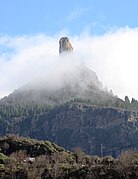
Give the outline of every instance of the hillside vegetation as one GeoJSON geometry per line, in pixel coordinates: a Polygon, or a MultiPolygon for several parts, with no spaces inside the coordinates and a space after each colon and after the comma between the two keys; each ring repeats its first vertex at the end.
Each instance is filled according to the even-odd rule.
{"type": "Polygon", "coordinates": [[[138,179],[138,155],[136,152],[128,151],[122,153],[118,159],[115,159],[110,156],[105,157],[101,158],[94,156],[86,155],[81,149],[77,148],[72,152],[67,151],[53,143],[46,141],[38,141],[33,139],[20,137],[11,135],[0,138],[0,178],[3,179],[41,179],[39,178],[46,179],[91,179],[89,178],[98,179],[107,179],[111,178],[118,179],[138,179]]]}
{"type": "Polygon", "coordinates": [[[16,90],[8,96],[0,100],[0,135],[13,134],[44,140],[49,140],[69,150],[78,147],[82,148],[86,153],[101,156],[101,144],[103,147],[103,155],[111,155],[115,157],[119,155],[123,151],[127,149],[138,148],[137,140],[138,134],[138,102],[134,98],[130,101],[126,95],[125,100],[120,99],[107,90],[103,89],[102,85],[95,73],[89,69],[81,66],[82,67],[76,67],[72,73],[70,71],[65,73],[60,83],[55,81],[50,82],[50,81],[46,79],[41,81],[39,80],[26,85],[16,90]]]}
{"type": "Polygon", "coordinates": [[[80,147],[87,153],[97,155],[101,155],[100,148],[101,144],[105,145],[104,146],[104,155],[113,155],[114,157],[118,155],[118,152],[122,151],[125,145],[129,150],[133,147],[137,148],[138,123],[137,119],[138,115],[136,110],[129,110],[125,108],[126,103],[121,101],[120,103],[123,107],[113,107],[113,103],[106,106],[100,105],[95,103],[95,105],[90,103],[90,101],[85,101],[77,99],[60,105],[48,106],[43,104],[29,103],[17,103],[12,100],[8,97],[2,100],[0,106],[0,135],[13,134],[18,134],[21,136],[27,136],[38,139],[49,140],[55,142],[60,145],[70,150],[76,147],[80,147]]]}

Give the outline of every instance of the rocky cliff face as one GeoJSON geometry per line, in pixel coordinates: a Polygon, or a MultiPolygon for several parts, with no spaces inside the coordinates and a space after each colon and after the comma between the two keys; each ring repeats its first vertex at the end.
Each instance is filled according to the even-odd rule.
{"type": "Polygon", "coordinates": [[[86,152],[95,155],[101,155],[101,143],[104,147],[103,154],[106,155],[111,155],[115,156],[119,154],[122,150],[126,149],[130,149],[130,145],[132,148],[136,143],[136,139],[138,135],[138,131],[135,129],[138,125],[138,120],[133,126],[133,122],[128,122],[131,115],[131,112],[109,108],[94,107],[90,105],[80,104],[82,103],[70,103],[70,104],[57,108],[51,112],[52,116],[49,122],[44,123],[42,129],[43,131],[47,131],[49,129],[49,133],[45,132],[46,136],[50,133],[51,134],[50,139],[63,146],[66,148],[71,149],[76,147],[80,147],[86,152]]]}
{"type": "Polygon", "coordinates": [[[60,54],[65,52],[69,52],[73,51],[73,48],[70,42],[68,37],[62,37],[59,41],[59,52],[60,54]]]}

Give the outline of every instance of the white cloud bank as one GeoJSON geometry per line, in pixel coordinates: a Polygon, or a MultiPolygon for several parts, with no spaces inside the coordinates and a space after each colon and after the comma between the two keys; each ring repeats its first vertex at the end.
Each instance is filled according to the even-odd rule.
{"type": "Polygon", "coordinates": [[[27,83],[32,80],[41,76],[45,76],[49,79],[51,74],[57,74],[61,71],[67,70],[73,66],[69,64],[84,63],[90,68],[97,73],[100,81],[102,81],[103,85],[113,90],[115,94],[122,98],[126,95],[138,99],[138,34],[138,28],[134,29],[124,28],[116,31],[107,33],[102,36],[98,36],[82,35],[74,37],[70,37],[70,40],[74,48],[74,53],[69,58],[63,59],[59,58],[58,51],[58,45],[59,35],[52,37],[48,37],[45,35],[25,36],[19,37],[9,37],[1,36],[0,39],[0,97],[7,95],[19,87],[27,83]]]}

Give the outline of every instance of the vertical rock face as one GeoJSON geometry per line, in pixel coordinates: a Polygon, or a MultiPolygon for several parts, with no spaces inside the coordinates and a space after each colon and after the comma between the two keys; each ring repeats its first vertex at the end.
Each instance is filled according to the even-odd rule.
{"type": "Polygon", "coordinates": [[[70,42],[68,37],[62,37],[59,41],[59,52],[60,54],[64,52],[69,52],[73,51],[73,48],[70,42]]]}

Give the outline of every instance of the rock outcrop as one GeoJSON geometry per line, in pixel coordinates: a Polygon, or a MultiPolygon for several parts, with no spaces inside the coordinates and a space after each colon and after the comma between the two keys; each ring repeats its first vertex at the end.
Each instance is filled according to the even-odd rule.
{"type": "Polygon", "coordinates": [[[59,41],[59,52],[60,54],[65,52],[69,52],[73,51],[73,48],[70,42],[68,37],[62,37],[59,41]]]}

